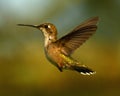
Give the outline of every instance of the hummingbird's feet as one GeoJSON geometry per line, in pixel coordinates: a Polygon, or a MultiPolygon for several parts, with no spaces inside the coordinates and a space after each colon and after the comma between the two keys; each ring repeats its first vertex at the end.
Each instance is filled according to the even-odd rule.
{"type": "Polygon", "coordinates": [[[61,73],[63,71],[61,67],[57,67],[61,73]]]}
{"type": "Polygon", "coordinates": [[[83,75],[91,75],[97,73],[86,66],[85,65],[79,66],[81,65],[75,65],[71,67],[76,71],[79,72],[83,75]]]}

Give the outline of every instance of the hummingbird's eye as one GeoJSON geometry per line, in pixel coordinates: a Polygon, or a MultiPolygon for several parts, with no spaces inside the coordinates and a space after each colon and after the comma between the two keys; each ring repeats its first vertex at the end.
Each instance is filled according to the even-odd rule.
{"type": "Polygon", "coordinates": [[[45,28],[48,28],[48,25],[44,25],[45,28]]]}

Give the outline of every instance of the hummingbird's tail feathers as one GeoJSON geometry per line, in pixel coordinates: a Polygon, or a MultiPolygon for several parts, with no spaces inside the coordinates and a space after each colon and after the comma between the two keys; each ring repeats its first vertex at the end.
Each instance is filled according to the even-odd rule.
{"type": "Polygon", "coordinates": [[[71,67],[76,71],[79,72],[83,75],[91,75],[97,73],[86,66],[85,65],[79,66],[81,65],[75,65],[71,67]]]}

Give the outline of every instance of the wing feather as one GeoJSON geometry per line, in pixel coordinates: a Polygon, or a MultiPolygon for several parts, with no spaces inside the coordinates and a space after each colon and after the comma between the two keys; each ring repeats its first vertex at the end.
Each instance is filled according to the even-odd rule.
{"type": "Polygon", "coordinates": [[[56,44],[58,44],[58,46],[65,55],[69,55],[81,45],[92,35],[94,34],[97,29],[97,25],[96,25],[98,21],[98,17],[94,17],[94,18],[88,20],[84,22],[80,25],[78,26],[72,31],[68,34],[56,41],[56,44]]]}

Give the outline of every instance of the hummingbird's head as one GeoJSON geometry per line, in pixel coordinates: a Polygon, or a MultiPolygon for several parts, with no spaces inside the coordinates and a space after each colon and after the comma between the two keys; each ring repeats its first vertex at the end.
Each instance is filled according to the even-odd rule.
{"type": "Polygon", "coordinates": [[[17,24],[20,26],[24,26],[33,27],[38,29],[42,32],[43,32],[44,35],[48,37],[49,36],[56,36],[57,34],[57,30],[55,26],[53,24],[49,23],[44,23],[39,25],[35,25],[21,24],[17,24]]]}
{"type": "Polygon", "coordinates": [[[45,35],[50,36],[56,36],[57,34],[57,30],[55,26],[53,24],[49,23],[43,23],[45,24],[38,25],[38,29],[42,32],[43,32],[44,35],[47,36],[45,35]]]}

